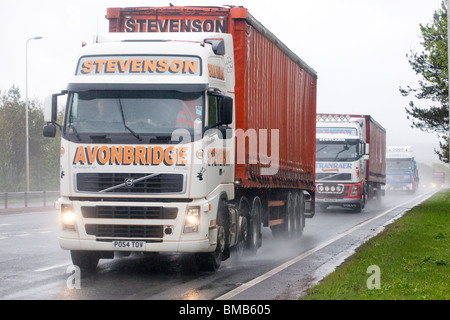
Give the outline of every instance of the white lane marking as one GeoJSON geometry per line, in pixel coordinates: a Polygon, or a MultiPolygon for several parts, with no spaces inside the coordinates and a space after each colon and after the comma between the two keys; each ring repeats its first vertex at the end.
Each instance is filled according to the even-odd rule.
{"type": "Polygon", "coordinates": [[[70,262],[67,263],[55,265],[48,267],[37,269],[33,271],[37,272],[42,272],[50,270],[59,268],[71,265],[73,264],[70,262]]]}
{"type": "MultiPolygon", "coordinates": [[[[389,209],[378,215],[355,226],[343,233],[323,243],[288,261],[264,274],[234,289],[223,295],[216,298],[215,300],[228,300],[242,292],[263,281],[278,273],[292,265],[298,262],[323,248],[355,231],[392,211],[409,203],[417,200],[416,198],[407,201],[394,207],[389,209]]],[[[423,199],[419,203],[432,195],[433,194],[428,194],[422,195],[423,199]]]]}

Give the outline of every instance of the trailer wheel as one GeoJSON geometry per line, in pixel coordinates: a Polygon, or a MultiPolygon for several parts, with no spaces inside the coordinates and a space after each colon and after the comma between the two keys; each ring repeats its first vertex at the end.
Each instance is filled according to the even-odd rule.
{"type": "Polygon", "coordinates": [[[296,223],[295,228],[297,236],[300,237],[302,236],[304,227],[305,227],[305,214],[304,216],[305,208],[305,204],[304,197],[302,192],[301,192],[297,195],[296,200],[296,209],[295,213],[296,217],[296,223]]]}
{"type": "Polygon", "coordinates": [[[282,224],[275,225],[271,227],[273,237],[278,237],[289,238],[293,236],[295,232],[295,221],[294,212],[295,203],[294,198],[290,192],[289,192],[287,196],[286,203],[283,208],[284,214],[284,223],[282,224]]]}
{"type": "Polygon", "coordinates": [[[296,204],[297,200],[295,195],[293,193],[289,192],[287,200],[286,213],[285,224],[285,228],[286,236],[289,238],[295,236],[296,230],[296,204]]]}
{"type": "Polygon", "coordinates": [[[247,244],[246,248],[253,254],[257,252],[258,248],[260,248],[262,244],[261,223],[261,209],[262,211],[261,201],[259,197],[255,197],[252,203],[251,214],[247,244]]]}
{"type": "Polygon", "coordinates": [[[79,267],[81,271],[85,271],[90,272],[95,271],[96,268],[98,264],[100,257],[95,251],[85,251],[71,250],[71,258],[74,265],[79,267]]]}

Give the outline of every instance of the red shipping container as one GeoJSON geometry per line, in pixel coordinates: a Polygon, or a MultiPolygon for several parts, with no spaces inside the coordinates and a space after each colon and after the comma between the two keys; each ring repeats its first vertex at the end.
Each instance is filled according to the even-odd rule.
{"type": "Polygon", "coordinates": [[[267,131],[267,154],[273,163],[261,163],[260,156],[257,162],[252,160],[255,155],[250,154],[248,139],[245,146],[245,163],[240,163],[236,158],[235,176],[243,188],[293,188],[313,191],[315,176],[315,138],[317,74],[268,30],[251,16],[245,8],[237,7],[228,8],[210,7],[178,7],[174,6],[155,8],[111,8],[106,12],[110,23],[110,32],[220,32],[233,34],[235,69],[235,89],[236,129],[241,129],[244,133],[254,130],[258,135],[261,128],[267,131]],[[276,164],[279,170],[273,175],[262,174],[262,170],[276,164]],[[276,146],[271,145],[271,134],[277,132],[271,130],[278,130],[279,137],[276,146]],[[272,149],[278,150],[278,158],[271,154],[272,149]]]}

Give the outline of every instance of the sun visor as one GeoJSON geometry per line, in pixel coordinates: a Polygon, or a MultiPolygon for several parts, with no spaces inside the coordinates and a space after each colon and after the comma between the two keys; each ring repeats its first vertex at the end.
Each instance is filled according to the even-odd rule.
{"type": "Polygon", "coordinates": [[[157,84],[153,84],[117,83],[69,83],[67,89],[68,91],[75,92],[80,92],[92,90],[128,90],[151,91],[167,91],[190,92],[199,92],[206,91],[208,87],[208,84],[163,84],[159,83],[157,84]]]}

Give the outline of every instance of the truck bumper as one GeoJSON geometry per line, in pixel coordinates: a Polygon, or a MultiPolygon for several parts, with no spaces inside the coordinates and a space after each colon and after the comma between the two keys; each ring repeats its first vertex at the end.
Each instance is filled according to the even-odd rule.
{"type": "Polygon", "coordinates": [[[212,214],[210,203],[204,199],[196,200],[186,203],[175,202],[171,203],[143,202],[91,202],[71,201],[67,199],[61,198],[56,202],[60,209],[60,224],[58,241],[62,249],[70,250],[105,251],[175,252],[212,252],[216,249],[217,229],[215,223],[216,216],[212,214]],[[187,231],[185,227],[188,208],[198,208],[199,212],[198,227],[187,231]],[[137,249],[121,248],[113,248],[114,241],[134,241],[146,244],[137,249]],[[72,211],[72,219],[66,221],[65,216],[66,211],[72,211]]]}
{"type": "MultiPolygon", "coordinates": [[[[201,240],[184,242],[164,242],[158,243],[146,242],[145,249],[136,251],[145,252],[182,252],[186,253],[205,252],[211,252],[215,250],[215,244],[213,247],[208,239],[201,240]]],[[[74,239],[59,237],[59,243],[62,249],[69,250],[103,251],[133,251],[128,249],[122,249],[113,248],[113,240],[109,241],[99,241],[88,239],[74,239]]]]}
{"type": "Polygon", "coordinates": [[[320,205],[335,206],[340,206],[344,208],[357,208],[360,204],[361,206],[361,200],[359,199],[348,199],[344,198],[344,199],[324,198],[316,198],[316,204],[320,205]]]}
{"type": "Polygon", "coordinates": [[[362,202],[363,182],[361,181],[357,183],[336,183],[330,182],[317,184],[318,190],[315,201],[317,205],[340,206],[346,208],[356,208],[363,203],[362,202]],[[327,187],[332,187],[332,186],[336,187],[340,186],[344,189],[340,192],[335,192],[325,191],[327,187]]]}

